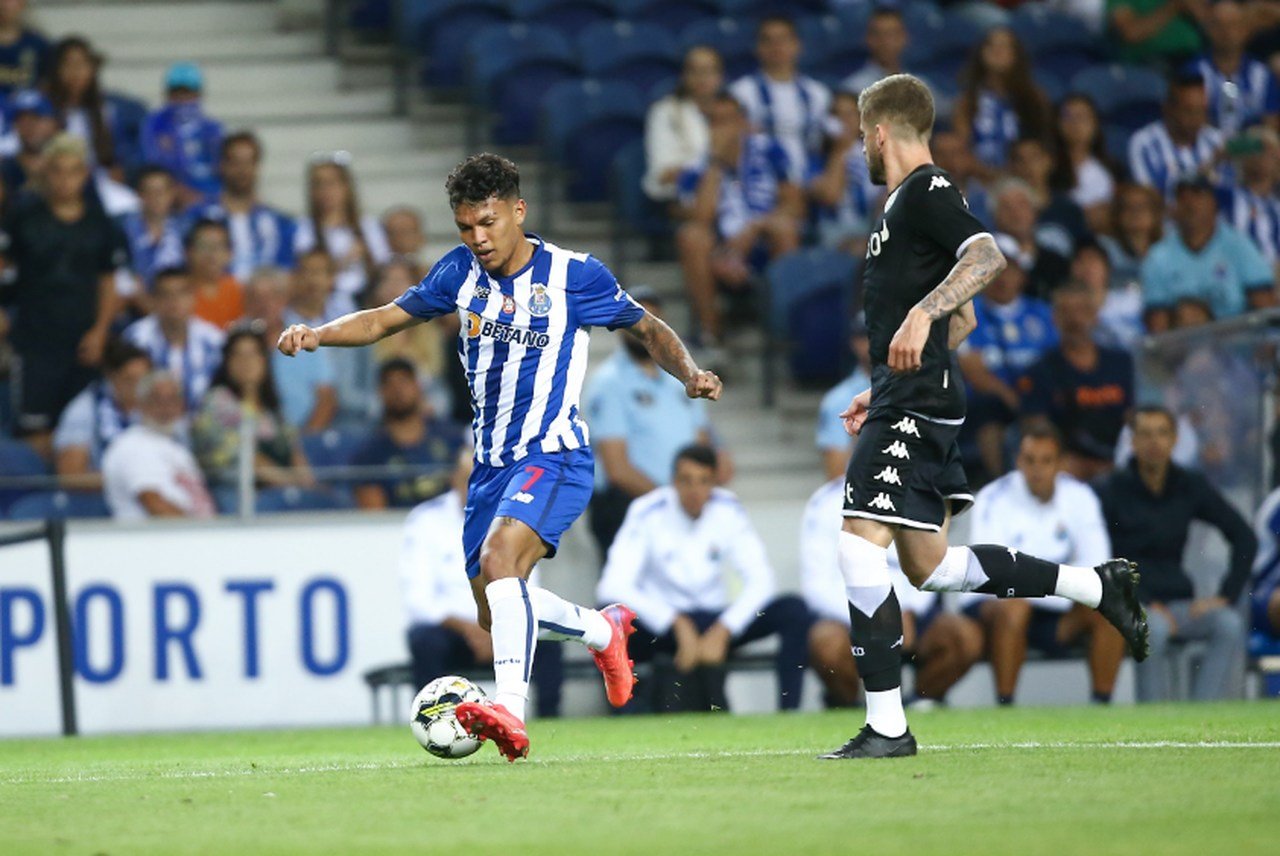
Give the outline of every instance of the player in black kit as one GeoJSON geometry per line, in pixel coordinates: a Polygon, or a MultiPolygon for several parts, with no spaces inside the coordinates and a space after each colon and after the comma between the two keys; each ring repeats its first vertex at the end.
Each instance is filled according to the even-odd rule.
{"type": "Polygon", "coordinates": [[[1006,263],[993,238],[968,211],[967,203],[946,172],[933,164],[928,143],[935,115],[931,92],[918,78],[900,73],[883,79],[864,90],[859,99],[866,159],[873,182],[891,187],[882,216],[867,244],[863,291],[873,368],[871,389],[857,396],[842,416],[847,430],[859,438],[847,471],[843,526],[839,538],[839,560],[849,603],[854,654],[866,691],[867,725],[853,738],[821,759],[914,756],[917,746],[905,720],[900,690],[902,618],[886,564],[888,547],[895,542],[903,571],[915,586],[928,591],[976,591],[1004,597],[1062,596],[1099,610],[1123,634],[1136,661],[1148,654],[1147,618],[1136,597],[1138,576],[1134,564],[1117,558],[1092,569],[1054,564],[1002,546],[947,547],[949,518],[972,503],[955,440],[965,415],[965,397],[953,350],[977,325],[970,300],[998,275],[1006,263]]]}

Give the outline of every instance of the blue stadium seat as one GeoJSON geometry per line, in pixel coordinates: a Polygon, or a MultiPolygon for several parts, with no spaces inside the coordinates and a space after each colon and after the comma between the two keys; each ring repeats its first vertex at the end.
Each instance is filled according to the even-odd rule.
{"type": "Polygon", "coordinates": [[[1167,90],[1166,82],[1160,73],[1148,68],[1115,64],[1089,67],[1071,79],[1071,89],[1085,94],[1092,98],[1106,124],[1123,126],[1131,131],[1159,117],[1161,106],[1167,90]]]}
{"type": "Polygon", "coordinates": [[[681,74],[681,54],[675,37],[657,25],[619,21],[597,24],[585,29],[578,37],[578,48],[583,70],[588,77],[600,80],[630,81],[645,92],[651,91],[658,82],[681,74]]]}
{"type": "Polygon", "coordinates": [[[1025,4],[1012,13],[1009,26],[1038,61],[1044,53],[1066,48],[1095,49],[1100,37],[1090,32],[1080,19],[1052,9],[1040,4],[1025,4]]]}
{"type": "Polygon", "coordinates": [[[345,492],[325,489],[303,489],[294,487],[261,489],[257,492],[255,502],[255,511],[260,514],[347,509],[353,507],[350,498],[345,492]]]}
{"type": "Polygon", "coordinates": [[[866,29],[873,7],[871,3],[850,3],[840,5],[835,8],[833,13],[841,22],[841,26],[846,42],[862,45],[864,42],[866,29]]]}
{"type": "Polygon", "coordinates": [[[601,202],[608,199],[610,169],[617,154],[626,145],[642,137],[645,112],[645,102],[639,88],[625,82],[584,80],[559,84],[546,93],[542,106],[543,138],[545,151],[560,165],[570,170],[570,180],[566,189],[569,200],[579,202],[601,202]]]}
{"type": "Polygon", "coordinates": [[[693,24],[713,20],[719,16],[719,8],[714,0],[620,0],[617,4],[619,18],[637,23],[645,23],[657,25],[674,34],[680,33],[693,24]]]}
{"type": "Polygon", "coordinates": [[[825,0],[717,0],[722,15],[743,19],[759,19],[773,14],[791,18],[806,14],[829,12],[829,3],[825,0]]]}
{"type": "Polygon", "coordinates": [[[1128,147],[1132,132],[1124,126],[1110,124],[1103,127],[1104,149],[1109,158],[1115,163],[1124,165],[1126,172],[1129,163],[1128,152],[1128,147]]]}
{"type": "Polygon", "coordinates": [[[508,22],[511,18],[509,11],[501,0],[436,0],[440,5],[421,23],[421,32],[416,46],[423,56],[422,81],[424,85],[450,89],[460,88],[466,84],[466,49],[475,34],[487,26],[508,22]]]}
{"type": "Polygon", "coordinates": [[[1037,62],[1032,75],[1034,81],[1041,89],[1052,103],[1057,104],[1068,92],[1067,85],[1063,82],[1064,78],[1047,69],[1042,68],[1037,62]]]}
{"type": "Polygon", "coordinates": [[[672,230],[672,222],[662,205],[650,199],[642,188],[642,181],[646,171],[646,159],[643,140],[637,139],[623,146],[616,155],[611,170],[611,194],[616,221],[641,234],[652,237],[670,234],[672,230]]]}
{"type": "Polygon", "coordinates": [[[615,20],[615,10],[612,3],[605,0],[509,0],[509,6],[514,18],[521,21],[552,26],[571,37],[575,37],[592,24],[615,20]]]}
{"type": "Polygon", "coordinates": [[[369,435],[368,429],[350,429],[330,428],[320,433],[303,435],[301,442],[303,453],[309,464],[315,468],[345,466],[350,464],[354,455],[367,439],[369,435]]]}
{"type": "Polygon", "coordinates": [[[468,48],[472,78],[473,100],[498,114],[491,133],[493,141],[505,145],[522,145],[532,143],[536,138],[539,105],[545,92],[554,85],[581,76],[575,52],[568,37],[549,25],[514,23],[487,28],[475,36],[468,48]]]}
{"type": "Polygon", "coordinates": [[[110,512],[102,493],[93,492],[41,491],[26,495],[12,504],[9,509],[8,515],[11,520],[28,520],[58,518],[104,518],[110,516],[110,512]]]}
{"type": "Polygon", "coordinates": [[[820,248],[799,250],[775,260],[766,268],[765,275],[769,288],[769,321],[772,339],[787,344],[793,377],[802,381],[831,380],[835,365],[829,355],[845,352],[852,295],[857,288],[858,260],[848,254],[820,248]]]}
{"type": "MultiPolygon", "coordinates": [[[[50,470],[46,462],[25,442],[18,440],[0,439],[0,479],[9,478],[31,478],[50,475],[50,470]]],[[[36,486],[12,487],[0,487],[0,511],[7,509],[13,502],[28,494],[36,491],[36,486]]]]}
{"type": "Polygon", "coordinates": [[[755,27],[751,22],[725,17],[692,24],[680,33],[680,41],[683,51],[700,44],[714,47],[724,59],[726,81],[729,82],[755,68],[755,27]]]}
{"type": "Polygon", "coordinates": [[[944,13],[934,10],[921,15],[914,25],[908,24],[911,34],[911,40],[904,58],[908,68],[920,69],[922,73],[932,72],[932,79],[947,79],[956,77],[986,33],[986,28],[971,18],[955,13],[944,13]]]}
{"type": "Polygon", "coordinates": [[[843,51],[851,47],[866,50],[859,40],[851,43],[845,31],[842,20],[834,15],[808,15],[795,19],[796,28],[803,47],[800,63],[807,70],[826,59],[831,53],[843,51]]]}

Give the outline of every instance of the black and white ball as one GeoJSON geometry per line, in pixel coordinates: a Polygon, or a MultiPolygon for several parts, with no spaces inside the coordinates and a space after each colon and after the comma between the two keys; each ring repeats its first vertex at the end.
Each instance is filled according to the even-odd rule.
{"type": "Polygon", "coordinates": [[[458,722],[454,712],[457,705],[466,702],[484,702],[488,698],[480,687],[468,679],[458,676],[444,676],[431,681],[418,693],[413,702],[410,725],[414,737],[425,750],[438,757],[453,759],[465,757],[475,752],[480,746],[480,740],[467,733],[458,722]]]}

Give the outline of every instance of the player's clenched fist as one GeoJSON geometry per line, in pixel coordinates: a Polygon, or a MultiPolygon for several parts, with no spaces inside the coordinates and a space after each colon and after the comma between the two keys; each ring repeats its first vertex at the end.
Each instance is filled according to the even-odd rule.
{"type": "Polygon", "coordinates": [[[693,399],[702,398],[714,401],[719,399],[723,386],[722,381],[714,372],[703,370],[694,374],[686,383],[686,393],[688,397],[693,399]]]}
{"type": "Polygon", "coordinates": [[[319,346],[319,336],[317,331],[303,324],[292,324],[281,333],[277,346],[280,352],[288,356],[294,356],[300,351],[315,351],[319,346]]]}

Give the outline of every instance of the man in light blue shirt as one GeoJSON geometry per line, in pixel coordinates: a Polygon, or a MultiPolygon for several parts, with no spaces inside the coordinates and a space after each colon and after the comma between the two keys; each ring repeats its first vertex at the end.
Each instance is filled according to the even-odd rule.
{"type": "MultiPolygon", "coordinates": [[[[595,491],[591,504],[591,527],[602,553],[606,553],[624,518],[631,500],[669,483],[676,454],[682,448],[693,443],[710,444],[711,432],[704,401],[688,399],[683,385],[662,371],[639,343],[628,337],[621,337],[622,346],[589,378],[584,396],[584,405],[597,461],[595,491]]],[[[644,285],[628,288],[629,294],[647,310],[660,315],[662,298],[652,289],[644,285]]]]}
{"type": "Polygon", "coordinates": [[[869,364],[869,341],[862,312],[852,322],[850,334],[850,346],[857,362],[851,374],[824,395],[820,404],[815,435],[816,444],[822,456],[826,480],[845,474],[854,439],[845,430],[840,414],[849,407],[855,396],[871,387],[871,378],[866,368],[869,364]]]}
{"type": "Polygon", "coordinates": [[[1218,207],[1212,185],[1204,178],[1191,178],[1179,182],[1175,197],[1174,220],[1176,227],[1151,249],[1142,265],[1141,276],[1147,329],[1154,334],[1173,327],[1174,313],[1181,302],[1201,303],[1218,319],[1236,316],[1250,310],[1272,305],[1275,301],[1272,269],[1255,245],[1239,231],[1218,220],[1218,207]]]}

